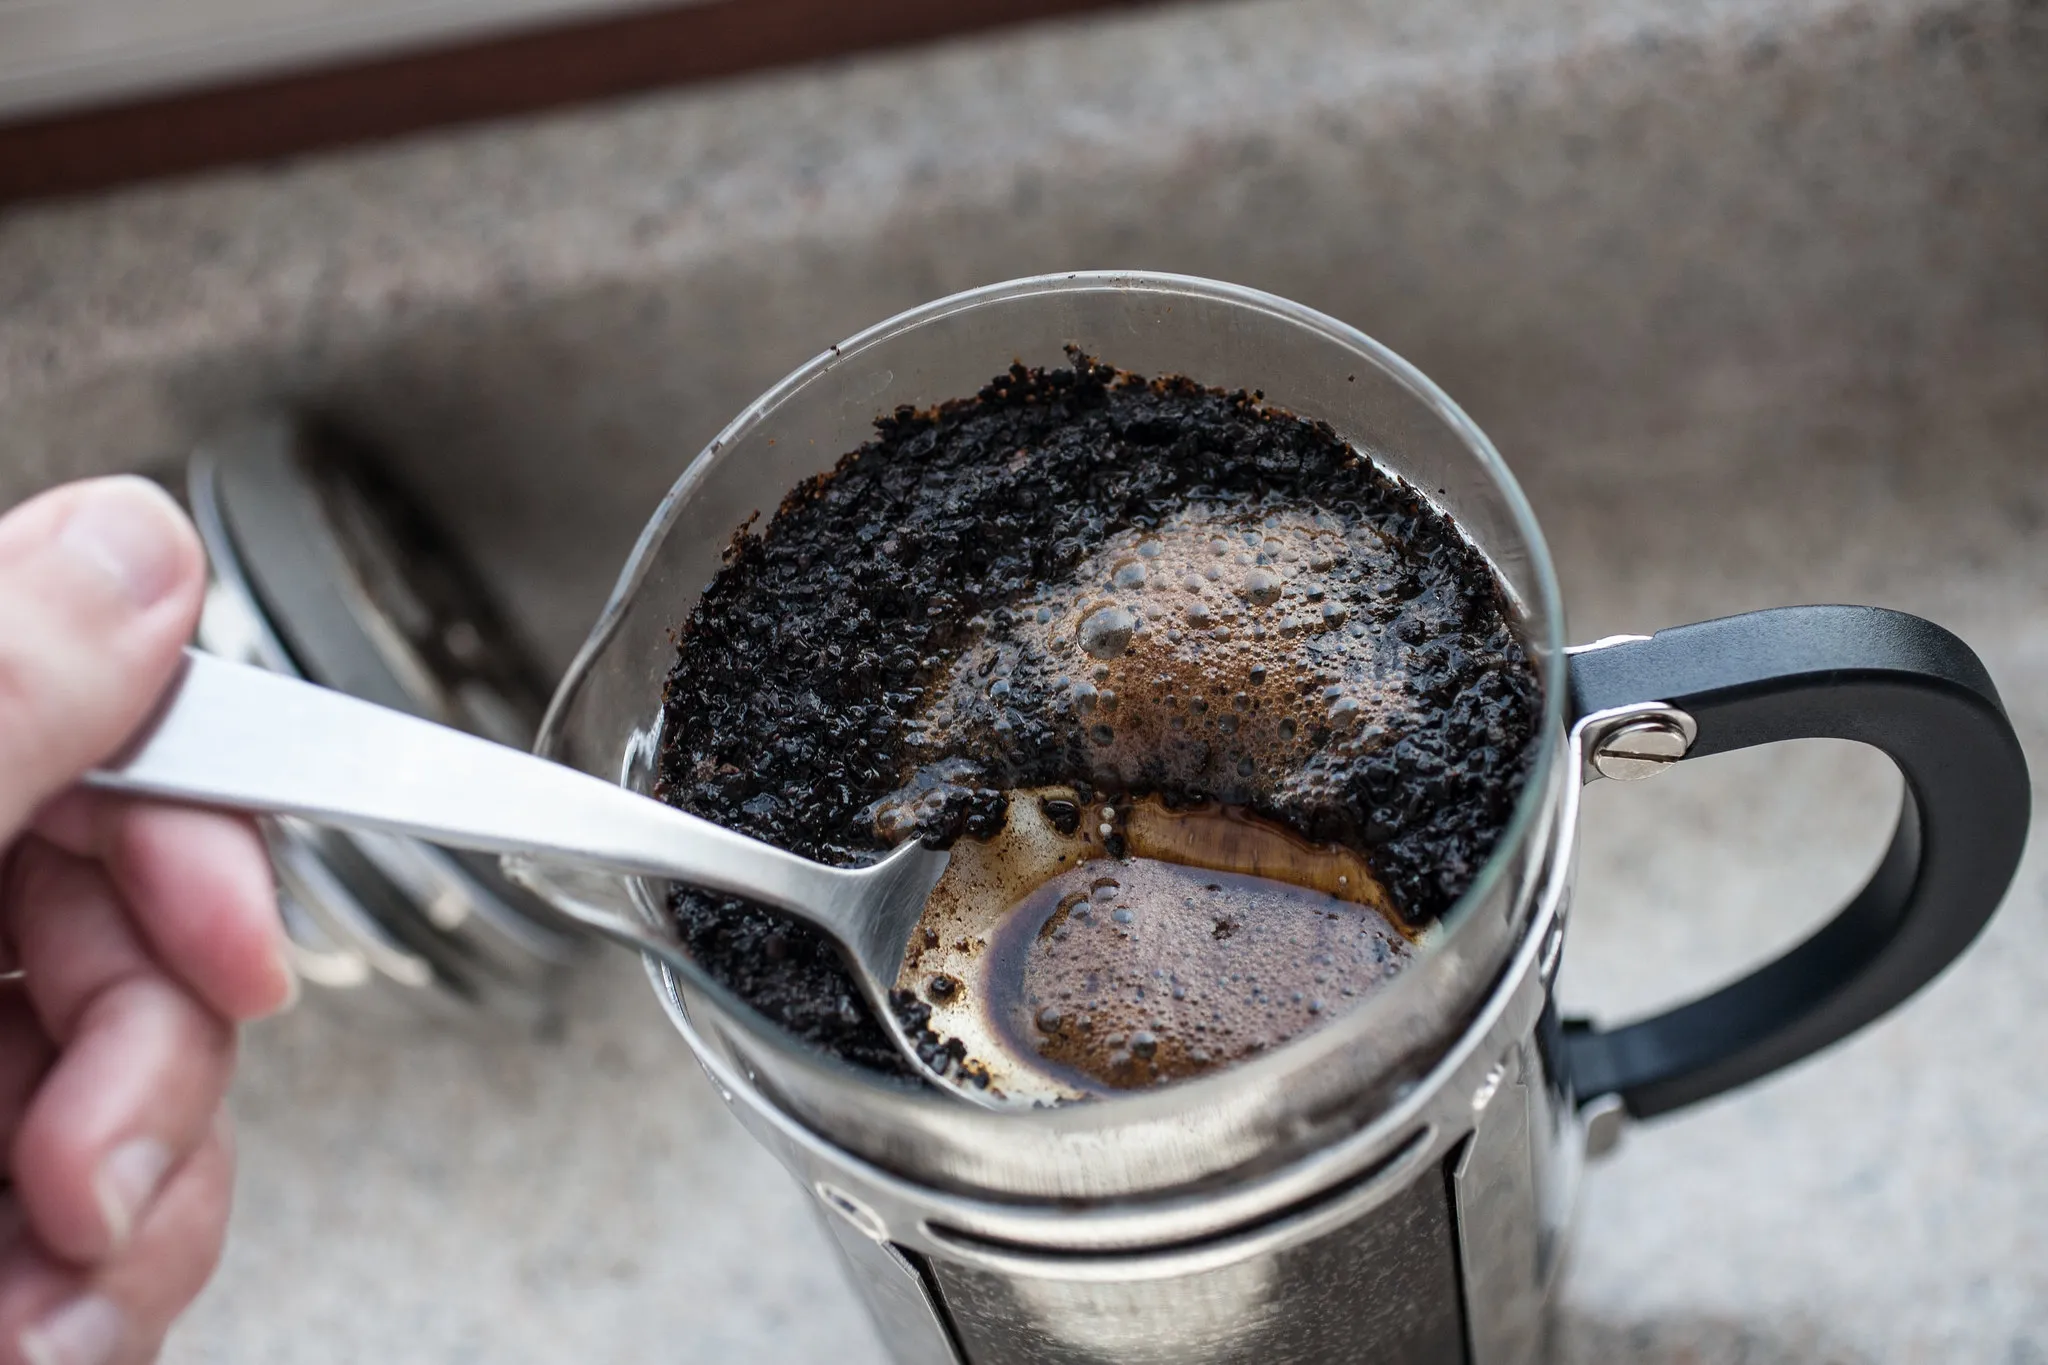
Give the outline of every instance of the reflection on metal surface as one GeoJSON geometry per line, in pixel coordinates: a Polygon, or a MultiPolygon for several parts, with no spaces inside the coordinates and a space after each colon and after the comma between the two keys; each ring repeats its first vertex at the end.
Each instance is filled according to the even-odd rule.
{"type": "Polygon", "coordinates": [[[1683,757],[1697,737],[1698,725],[1691,715],[1664,702],[1645,702],[1591,713],[1581,718],[1573,730],[1571,747],[1580,755],[1582,780],[1588,782],[1601,778],[1629,781],[1654,776],[1683,757]]]}
{"type": "Polygon", "coordinates": [[[1602,737],[1592,751],[1592,764],[1603,777],[1622,781],[1638,780],[1658,774],[1683,757],[1690,746],[1691,738],[1676,720],[1660,716],[1639,719],[1615,728],[1602,737]]]}
{"type": "Polygon", "coordinates": [[[1608,1155],[1618,1147],[1625,1131],[1628,1117],[1624,1101],[1617,1095],[1603,1095],[1588,1101],[1581,1112],[1584,1124],[1584,1150],[1586,1157],[1596,1159],[1608,1155]]]}
{"type": "Polygon", "coordinates": [[[864,1203],[831,1183],[820,1180],[813,1185],[813,1192],[826,1208],[872,1241],[883,1242],[888,1240],[887,1227],[876,1213],[864,1203]]]}
{"type": "Polygon", "coordinates": [[[1049,1223],[1031,1240],[979,1236],[948,1225],[938,1216],[926,1217],[918,1230],[936,1258],[1005,1275],[1038,1278],[1049,1274],[1047,1266],[1057,1264],[1056,1278],[1068,1281],[1117,1282],[1134,1279],[1156,1282],[1199,1275],[1245,1263],[1321,1237],[1341,1224],[1370,1217],[1381,1206],[1395,1201],[1403,1189],[1440,1165],[1439,1129],[1429,1125],[1413,1133],[1384,1160],[1360,1176],[1324,1190],[1304,1204],[1249,1223],[1191,1239],[1113,1248],[1078,1248],[1061,1239],[1061,1226],[1049,1223]]]}
{"type": "Polygon", "coordinates": [[[1533,1172],[1537,1191],[1538,1280],[1546,1297],[1553,1291],[1564,1266],[1578,1189],[1585,1162],[1583,1125],[1568,1076],[1561,1070],[1561,1025],[1553,1002],[1548,1004],[1531,1041],[1525,1048],[1526,1063],[1534,1079],[1529,1086],[1533,1172]]]}
{"type": "Polygon", "coordinates": [[[286,949],[295,975],[304,981],[332,989],[357,988],[369,982],[371,969],[366,959],[353,948],[339,941],[323,927],[320,919],[285,885],[278,886],[278,910],[286,932],[286,949]]]}
{"type": "Polygon", "coordinates": [[[819,1217],[840,1252],[842,1262],[896,1365],[969,1365],[954,1346],[952,1336],[924,1274],[901,1249],[873,1237],[847,1220],[835,1206],[820,1203],[819,1217]]]}
{"type": "Polygon", "coordinates": [[[1196,1273],[1159,1278],[1148,1272],[1147,1257],[1087,1258],[1088,1276],[1056,1255],[1042,1258],[1037,1273],[1002,1273],[936,1258],[931,1263],[949,1313],[973,1365],[1181,1365],[1197,1361],[1354,1362],[1358,1365],[1445,1365],[1461,1356],[1455,1257],[1444,1183],[1425,1170],[1363,1216],[1341,1217],[1319,1235],[1270,1248],[1253,1242],[1253,1255],[1196,1273]]]}
{"type": "Polygon", "coordinates": [[[325,974],[327,985],[358,985],[369,979],[371,972],[404,987],[422,989],[432,985],[432,965],[393,940],[347,879],[336,870],[328,833],[285,816],[260,822],[267,847],[283,893],[312,918],[328,943],[345,945],[364,966],[362,973],[339,968],[325,974]]]}
{"type": "Polygon", "coordinates": [[[1652,637],[1635,634],[1617,634],[1599,638],[1586,644],[1567,647],[1563,652],[1568,656],[1574,656],[1616,646],[1622,644],[1647,640],[1652,637]]]}
{"type": "Polygon", "coordinates": [[[1457,1227],[1471,1365],[1525,1365],[1541,1341],[1545,1310],[1533,1143],[1536,1135],[1523,1049],[1519,1046],[1501,1066],[1498,1084],[1485,1097],[1477,1128],[1456,1160],[1452,1183],[1457,1203],[1457,1227]]]}

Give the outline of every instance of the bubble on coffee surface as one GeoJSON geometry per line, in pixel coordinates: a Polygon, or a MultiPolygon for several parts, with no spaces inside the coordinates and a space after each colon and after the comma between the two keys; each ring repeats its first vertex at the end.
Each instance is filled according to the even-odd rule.
{"type": "MultiPolygon", "coordinates": [[[[1076,630],[1076,636],[1081,649],[1090,657],[1100,660],[1114,659],[1125,652],[1141,621],[1134,611],[1118,603],[1110,602],[1095,606],[1087,611],[1076,630]]],[[[1141,576],[1136,582],[1141,587],[1144,581],[1141,576]]]]}

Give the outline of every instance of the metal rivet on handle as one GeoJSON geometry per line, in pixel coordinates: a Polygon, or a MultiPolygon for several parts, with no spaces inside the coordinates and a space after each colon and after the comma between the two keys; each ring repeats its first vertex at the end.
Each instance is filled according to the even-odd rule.
{"type": "Polygon", "coordinates": [[[1663,716],[1649,716],[1616,726],[1601,737],[1594,747],[1591,757],[1592,765],[1601,776],[1616,780],[1640,780],[1660,773],[1683,757],[1690,746],[1690,738],[1676,720],[1663,716]]]}

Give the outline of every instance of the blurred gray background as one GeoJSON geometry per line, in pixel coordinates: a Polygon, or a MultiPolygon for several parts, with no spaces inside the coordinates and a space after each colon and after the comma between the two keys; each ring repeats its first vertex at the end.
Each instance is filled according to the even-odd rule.
{"type": "MultiPolygon", "coordinates": [[[[935,294],[1044,269],[1133,266],[1214,275],[1289,294],[1357,324],[1418,363],[1477,417],[1523,479],[1553,541],[1578,639],[1788,602],[1856,600],[1929,614],[1984,654],[2039,773],[2048,768],[2048,9],[2036,0],[1576,0],[1572,3],[1237,0],[1048,25],[0,213],[0,505],[77,473],[170,466],[220,422],[278,404],[329,415],[380,444],[405,482],[455,529],[555,667],[576,647],[639,525],[687,458],[755,393],[831,340],[935,294]]],[[[180,1363],[882,1360],[801,1196],[723,1113],[628,960],[579,978],[559,1027],[415,1024],[312,992],[297,1013],[251,1031],[238,1098],[244,1168],[227,1266],[171,1348],[180,1363]]],[[[1579,1363],[2048,1362],[2048,855],[2037,833],[2006,909],[1966,959],[1908,1007],[1846,1045],[1750,1090],[1632,1133],[1588,1178],[1556,1356],[1579,1363]]],[[[1713,984],[1803,935],[1861,880],[1889,832],[1898,780],[1874,755],[1819,743],[1709,760],[1642,786],[1591,788],[1566,1000],[1608,1019],[1713,984]]]]}

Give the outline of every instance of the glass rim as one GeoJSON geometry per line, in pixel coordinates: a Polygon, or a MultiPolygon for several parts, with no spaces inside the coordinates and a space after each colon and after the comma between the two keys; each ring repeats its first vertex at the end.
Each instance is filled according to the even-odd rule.
{"type": "MultiPolygon", "coordinates": [[[[1478,424],[1419,368],[1360,329],[1306,305],[1255,288],[1197,276],[1138,270],[1054,272],[992,283],[933,299],[884,319],[817,353],[747,404],[690,460],[643,527],[590,633],[563,675],[537,731],[534,751],[545,755],[557,747],[583,681],[611,643],[653,564],[654,554],[725,447],[734,445],[822,376],[884,343],[954,315],[1017,298],[1071,292],[1133,292],[1202,297],[1271,314],[1361,354],[1427,409],[1483,468],[1528,553],[1534,601],[1524,601],[1497,566],[1495,576],[1519,607],[1526,630],[1543,629],[1543,639],[1524,638],[1541,683],[1542,705],[1535,738],[1537,748],[1512,814],[1472,882],[1432,928],[1433,950],[1440,951],[1456,938],[1475,907],[1491,899],[1515,866],[1516,854],[1543,821],[1564,741],[1565,644],[1562,596],[1542,528],[1511,470],[1478,424]]],[[[918,1091],[809,1045],[782,1030],[705,972],[695,987],[740,1008],[740,1016],[782,1049],[876,1087],[914,1096],[918,1091]]],[[[1187,1095],[1272,1059],[1264,1056],[1153,1092],[1117,1098],[1117,1107],[1187,1095]]],[[[679,985],[666,967],[660,969],[665,1006],[680,1001],[679,985]]],[[[1460,522],[1412,481],[1403,479],[1422,497],[1464,532],[1460,522]]],[[[1028,1120],[1040,1111],[1021,1111],[1009,1117],[1028,1120]]]]}

